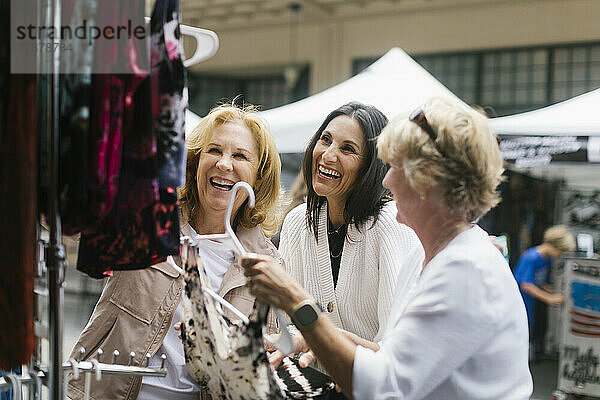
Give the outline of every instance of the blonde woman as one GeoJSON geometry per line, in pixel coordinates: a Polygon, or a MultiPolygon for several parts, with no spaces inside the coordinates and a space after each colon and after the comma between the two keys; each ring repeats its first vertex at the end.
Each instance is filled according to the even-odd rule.
{"type": "MultiPolygon", "coordinates": [[[[245,181],[253,187],[256,201],[254,209],[247,206],[247,193],[238,191],[234,204],[231,223],[239,239],[247,250],[280,259],[276,249],[266,237],[276,230],[275,210],[280,196],[280,160],[272,137],[254,109],[225,105],[213,109],[200,123],[186,141],[187,152],[186,183],[179,193],[182,215],[181,235],[223,233],[225,215],[231,188],[237,181],[245,181]]],[[[74,348],[73,357],[82,345],[87,351],[84,360],[93,357],[96,349],[102,348],[106,351],[120,350],[124,357],[132,351],[136,353],[133,365],[145,365],[145,354],[152,354],[150,365],[160,365],[160,354],[167,354],[167,374],[166,378],[108,375],[100,382],[92,382],[91,399],[198,399],[202,389],[190,378],[185,366],[183,346],[174,327],[181,319],[181,298],[184,281],[171,257],[166,262],[135,271],[116,271],[107,283],[91,317],[74,348]]],[[[254,296],[250,294],[241,266],[231,250],[219,243],[204,241],[200,249],[213,289],[248,316],[254,303],[254,296]]],[[[69,397],[76,400],[84,397],[83,378],[69,383],[69,397]]]]}

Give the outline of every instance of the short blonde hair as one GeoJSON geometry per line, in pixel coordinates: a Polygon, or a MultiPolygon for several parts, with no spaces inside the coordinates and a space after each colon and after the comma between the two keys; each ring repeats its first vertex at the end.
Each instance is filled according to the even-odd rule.
{"type": "Polygon", "coordinates": [[[562,253],[565,253],[574,251],[576,246],[574,237],[565,225],[557,225],[549,228],[545,231],[543,239],[544,243],[551,245],[553,247],[562,253]]]}
{"type": "Polygon", "coordinates": [[[265,123],[259,116],[255,107],[248,105],[240,107],[230,103],[213,108],[201,121],[198,125],[186,139],[187,156],[186,175],[186,181],[184,186],[179,192],[183,221],[189,221],[202,209],[199,200],[196,178],[197,169],[202,149],[211,141],[213,129],[226,123],[235,123],[247,127],[252,133],[257,144],[259,162],[256,180],[253,188],[255,195],[255,207],[249,208],[245,202],[235,218],[241,226],[249,229],[260,225],[266,236],[276,233],[278,220],[278,204],[282,195],[282,190],[280,185],[281,163],[274,140],[265,123]]]}
{"type": "Polygon", "coordinates": [[[402,163],[409,184],[419,193],[423,194],[434,184],[439,185],[448,208],[458,215],[474,222],[498,203],[500,199],[497,188],[502,179],[503,161],[496,137],[490,130],[486,117],[471,109],[442,98],[433,98],[425,103],[421,108],[434,132],[437,133],[435,144],[426,131],[406,115],[397,117],[384,129],[378,140],[378,154],[385,163],[402,163]]]}

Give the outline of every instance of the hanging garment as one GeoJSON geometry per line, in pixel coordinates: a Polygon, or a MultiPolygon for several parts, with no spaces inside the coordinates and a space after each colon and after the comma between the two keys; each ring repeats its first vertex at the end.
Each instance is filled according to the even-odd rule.
{"type": "Polygon", "coordinates": [[[10,74],[10,52],[11,2],[7,0],[0,0],[0,60],[4,61],[0,65],[0,145],[0,225],[2,236],[0,243],[0,327],[0,369],[9,370],[29,362],[34,347],[33,298],[34,269],[36,264],[37,187],[37,165],[36,106],[37,100],[36,75],[10,74]]]}
{"type": "MultiPolygon", "coordinates": [[[[152,133],[150,88],[148,83],[143,87],[139,86],[148,76],[148,68],[144,69],[144,55],[146,51],[142,41],[121,39],[115,40],[99,40],[89,43],[84,40],[72,40],[72,49],[63,60],[65,74],[61,80],[61,209],[64,233],[93,232],[99,228],[98,222],[110,214],[115,203],[121,206],[118,216],[124,214],[130,209],[139,211],[159,200],[156,166],[156,142],[152,133]]],[[[76,0],[71,21],[71,27],[80,26],[84,23],[108,26],[144,25],[144,10],[141,2],[122,2],[115,0],[104,0],[99,8],[96,0],[76,0]]]]}
{"type": "Polygon", "coordinates": [[[240,321],[232,322],[226,317],[217,301],[202,289],[211,287],[196,246],[186,239],[182,248],[185,285],[182,301],[183,319],[181,333],[186,360],[186,366],[191,376],[215,399],[266,399],[311,398],[319,396],[331,390],[334,386],[327,376],[311,368],[300,368],[295,360],[286,358],[275,373],[269,362],[264,345],[263,331],[268,311],[267,306],[256,303],[247,325],[240,321]]]}
{"type": "MultiPolygon", "coordinates": [[[[96,217],[90,209],[90,195],[88,187],[88,141],[90,137],[90,109],[92,101],[92,68],[94,47],[83,40],[75,40],[69,43],[72,50],[61,54],[61,68],[64,73],[60,75],[60,116],[59,120],[60,132],[59,185],[61,219],[63,232],[68,235],[77,233],[83,227],[90,224],[95,224],[96,217]]],[[[97,0],[79,0],[74,2],[71,0],[62,11],[63,17],[68,18],[72,27],[79,26],[85,21],[90,24],[95,24],[96,18],[97,0]],[[69,18],[69,6],[71,6],[72,14],[69,18]]]]}
{"type": "Polygon", "coordinates": [[[186,72],[182,60],[183,49],[179,25],[180,19],[179,0],[157,1],[151,20],[151,50],[153,105],[153,126],[157,139],[159,180],[161,189],[172,188],[183,186],[185,182],[185,113],[187,103],[186,72]]]}
{"type": "Polygon", "coordinates": [[[165,261],[168,256],[179,254],[179,247],[173,244],[179,242],[179,210],[176,193],[165,191],[160,191],[160,201],[139,212],[130,213],[118,219],[117,224],[108,217],[103,223],[99,230],[93,233],[83,233],[80,239],[77,264],[77,269],[94,278],[100,279],[111,275],[111,270],[128,270],[145,268],[154,264],[165,261]]]}
{"type": "MultiPolygon", "coordinates": [[[[179,254],[179,211],[177,201],[176,187],[183,183],[178,174],[184,170],[159,174],[160,165],[165,165],[165,170],[172,171],[173,160],[184,159],[185,153],[177,146],[184,146],[183,125],[185,106],[185,83],[183,69],[173,77],[167,76],[160,83],[161,90],[154,93],[152,83],[160,81],[154,74],[160,75],[164,68],[168,71],[176,69],[177,59],[170,60],[165,49],[164,53],[169,62],[161,62],[161,67],[153,68],[151,75],[143,78],[131,91],[132,83],[126,83],[123,90],[124,107],[122,117],[122,142],[118,180],[118,188],[114,203],[109,214],[99,224],[95,230],[86,231],[81,235],[77,268],[95,278],[102,278],[114,270],[134,269],[143,268],[165,260],[169,255],[179,254]],[[169,124],[156,125],[159,116],[159,108],[153,109],[159,92],[168,97],[169,124]],[[178,140],[166,146],[157,146],[157,136],[172,137],[174,131],[178,140]],[[171,160],[167,163],[161,164],[159,160],[171,160]],[[169,126],[168,130],[156,127],[169,126]]],[[[178,20],[173,10],[178,10],[178,2],[157,0],[152,17],[171,25],[173,31],[178,31],[178,20]],[[170,20],[164,14],[167,10],[166,5],[177,6],[169,10],[170,20]]],[[[162,54],[156,46],[166,49],[165,40],[155,40],[150,54],[162,54]]],[[[131,57],[132,64],[138,56],[131,57]]],[[[114,124],[110,122],[111,129],[114,124]]]]}

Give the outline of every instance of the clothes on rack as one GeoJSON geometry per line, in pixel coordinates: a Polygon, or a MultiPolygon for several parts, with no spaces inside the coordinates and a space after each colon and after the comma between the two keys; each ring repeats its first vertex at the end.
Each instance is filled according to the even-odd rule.
{"type": "Polygon", "coordinates": [[[161,200],[139,212],[131,213],[121,218],[116,222],[110,219],[106,219],[100,229],[93,233],[85,233],[81,235],[77,263],[77,269],[94,278],[100,279],[106,277],[113,270],[130,270],[144,268],[162,262],[170,255],[178,254],[179,228],[179,211],[176,194],[165,191],[160,191],[161,200]]]}
{"type": "Polygon", "coordinates": [[[37,149],[36,122],[37,84],[35,75],[11,74],[10,67],[10,33],[11,4],[9,0],[0,0],[0,60],[4,60],[0,65],[0,117],[0,213],[0,230],[3,234],[0,243],[0,324],[3,328],[0,332],[0,369],[9,370],[28,362],[33,352],[34,345],[33,302],[33,283],[36,260],[37,193],[37,149]]]}
{"type": "MultiPolygon", "coordinates": [[[[60,140],[59,185],[60,189],[62,225],[63,231],[67,234],[77,233],[80,227],[95,223],[95,216],[92,212],[88,212],[93,194],[88,191],[88,141],[91,140],[90,133],[90,112],[92,100],[92,77],[91,73],[94,56],[93,52],[94,46],[77,39],[72,45],[74,50],[61,55],[64,59],[61,63],[64,73],[60,77],[60,140]]],[[[71,26],[78,26],[84,21],[93,24],[96,19],[97,0],[70,2],[63,4],[63,18],[70,18],[71,26]]]]}
{"type": "MultiPolygon", "coordinates": [[[[66,234],[95,231],[98,227],[98,221],[109,216],[115,203],[120,206],[120,214],[130,209],[141,210],[158,200],[155,159],[156,149],[155,137],[152,132],[151,117],[150,88],[148,83],[141,85],[147,79],[148,71],[143,69],[141,50],[135,47],[136,41],[112,40],[93,41],[73,40],[74,51],[67,52],[62,64],[64,73],[61,82],[61,212],[63,220],[63,229],[66,234]],[[127,74],[116,74],[124,69],[123,60],[127,60],[127,74]]],[[[95,0],[76,0],[70,26],[76,27],[87,21],[102,26],[117,26],[128,22],[139,25],[144,25],[143,6],[140,2],[118,2],[114,0],[104,1],[100,7],[95,0]]]]}
{"type": "MultiPolygon", "coordinates": [[[[142,51],[129,48],[124,56],[129,58],[133,73],[126,75],[93,75],[92,82],[93,99],[90,112],[90,125],[91,137],[86,154],[93,154],[87,161],[89,165],[87,191],[88,201],[83,208],[72,207],[76,212],[75,224],[70,232],[82,231],[77,268],[95,278],[102,278],[114,270],[145,268],[179,252],[179,216],[176,188],[185,182],[185,150],[184,125],[187,94],[179,29],[179,0],[156,0],[151,20],[151,74],[136,65],[142,51]]],[[[143,8],[131,5],[138,2],[118,2],[114,10],[103,5],[98,11],[98,19],[103,21],[118,15],[143,23],[143,8]]],[[[96,54],[121,54],[117,46],[113,51],[97,49],[96,54]]],[[[91,0],[77,0],[83,3],[91,0]]]]}
{"type": "Polygon", "coordinates": [[[185,109],[187,105],[186,71],[183,64],[183,45],[181,40],[179,0],[166,0],[156,5],[151,18],[151,53],[153,101],[153,117],[154,129],[157,138],[159,181],[161,189],[174,188],[183,186],[185,182],[185,109]]]}

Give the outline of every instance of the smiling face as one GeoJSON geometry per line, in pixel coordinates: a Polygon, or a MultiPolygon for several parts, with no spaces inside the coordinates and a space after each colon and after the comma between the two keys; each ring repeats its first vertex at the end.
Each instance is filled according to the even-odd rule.
{"type": "MultiPolygon", "coordinates": [[[[252,133],[246,126],[233,122],[229,122],[218,126],[213,131],[211,141],[201,150],[196,176],[199,200],[206,218],[213,218],[223,221],[230,195],[230,191],[234,184],[242,180],[253,186],[255,184],[259,160],[257,145],[252,133]]],[[[235,216],[240,207],[248,196],[244,190],[239,190],[236,195],[232,215],[235,216]]]]}
{"type": "Polygon", "coordinates": [[[358,175],[361,165],[365,146],[363,133],[359,124],[356,120],[345,115],[341,115],[331,120],[320,136],[313,150],[312,156],[312,183],[314,191],[320,196],[325,196],[330,204],[335,202],[343,206],[358,175]]]}

